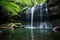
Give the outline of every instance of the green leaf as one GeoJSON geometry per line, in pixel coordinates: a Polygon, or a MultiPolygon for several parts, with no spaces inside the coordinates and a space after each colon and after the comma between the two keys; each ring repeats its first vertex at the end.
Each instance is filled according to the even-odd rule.
{"type": "Polygon", "coordinates": [[[2,1],[0,1],[0,6],[2,6],[2,7],[10,12],[15,15],[16,14],[20,11],[20,7],[14,2],[2,1]]]}
{"type": "Polygon", "coordinates": [[[32,5],[31,0],[20,0],[20,3],[24,4],[28,6],[31,6],[32,5]]]}
{"type": "Polygon", "coordinates": [[[46,0],[38,0],[40,4],[42,4],[46,3],[46,0]]]}

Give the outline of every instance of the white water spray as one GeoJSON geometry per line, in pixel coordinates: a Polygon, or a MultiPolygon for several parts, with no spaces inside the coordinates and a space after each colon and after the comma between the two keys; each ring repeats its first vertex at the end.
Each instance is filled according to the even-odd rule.
{"type": "Polygon", "coordinates": [[[32,7],[31,12],[31,34],[32,40],[34,40],[33,29],[32,30],[33,26],[33,17],[34,11],[34,7],[32,7]]]}

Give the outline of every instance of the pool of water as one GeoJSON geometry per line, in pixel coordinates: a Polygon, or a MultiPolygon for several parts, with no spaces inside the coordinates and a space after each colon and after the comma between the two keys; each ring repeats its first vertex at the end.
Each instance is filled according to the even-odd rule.
{"type": "MultiPolygon", "coordinates": [[[[32,39],[31,36],[31,29],[23,28],[17,28],[13,31],[8,33],[8,32],[4,35],[6,36],[1,37],[4,39],[1,40],[31,40],[32,39]]],[[[56,33],[54,32],[50,29],[33,29],[33,32],[34,40],[60,40],[60,34],[59,36],[60,33],[56,33]]]]}

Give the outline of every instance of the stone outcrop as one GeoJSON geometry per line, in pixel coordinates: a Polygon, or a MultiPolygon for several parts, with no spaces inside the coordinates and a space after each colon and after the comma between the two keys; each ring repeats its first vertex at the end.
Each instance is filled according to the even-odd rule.
{"type": "Polygon", "coordinates": [[[6,30],[12,30],[12,31],[16,28],[22,28],[24,26],[20,23],[8,23],[6,24],[0,25],[0,29],[1,31],[6,30]]]}
{"type": "Polygon", "coordinates": [[[59,14],[60,14],[60,0],[47,0],[48,6],[50,13],[54,14],[52,15],[59,14]]]}

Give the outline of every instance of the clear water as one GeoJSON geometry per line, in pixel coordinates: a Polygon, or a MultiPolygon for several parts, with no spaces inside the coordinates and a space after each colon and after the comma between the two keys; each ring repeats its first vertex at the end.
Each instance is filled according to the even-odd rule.
{"type": "MultiPolygon", "coordinates": [[[[13,32],[10,32],[9,33],[7,32],[7,33],[6,32],[4,36],[0,37],[1,40],[32,40],[32,37],[31,37],[31,29],[26,29],[26,28],[17,28],[13,32]],[[1,38],[2,38],[2,39],[1,38]]],[[[33,36],[34,36],[34,40],[60,40],[60,33],[56,33],[51,30],[51,29],[33,29],[33,36]]],[[[1,36],[1,34],[0,35],[1,36]]]]}

